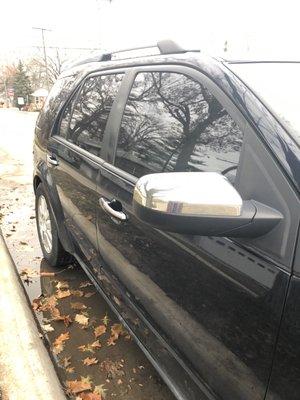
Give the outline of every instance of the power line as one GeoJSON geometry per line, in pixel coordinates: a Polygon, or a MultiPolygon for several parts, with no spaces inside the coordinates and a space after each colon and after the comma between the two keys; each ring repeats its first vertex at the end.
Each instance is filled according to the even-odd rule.
{"type": "MultiPolygon", "coordinates": [[[[96,48],[80,47],[68,47],[52,46],[47,46],[47,48],[51,49],[55,49],[72,50],[89,50],[87,51],[96,50],[103,50],[100,48],[96,48]]],[[[42,48],[42,46],[28,46],[26,47],[37,48],[42,48]]]]}

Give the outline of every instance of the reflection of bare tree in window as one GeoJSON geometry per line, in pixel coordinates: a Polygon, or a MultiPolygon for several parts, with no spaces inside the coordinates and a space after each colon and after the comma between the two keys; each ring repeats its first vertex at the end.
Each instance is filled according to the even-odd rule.
{"type": "MultiPolygon", "coordinates": [[[[230,117],[220,104],[202,85],[183,75],[172,73],[145,73],[139,74],[128,100],[123,118],[118,147],[117,165],[119,161],[126,170],[125,160],[127,164],[138,163],[148,167],[150,171],[176,170],[174,171],[194,170],[190,166],[193,153],[196,147],[205,151],[209,148],[215,152],[238,151],[241,145],[241,134],[230,117]]],[[[205,162],[197,160],[198,165],[205,162]]],[[[143,173],[148,173],[146,168],[143,173]]]]}
{"type": "Polygon", "coordinates": [[[89,78],[84,84],[80,93],[79,98],[74,108],[69,130],[69,138],[75,143],[88,149],[92,145],[100,147],[102,140],[108,116],[117,91],[121,82],[121,75],[106,75],[89,78]]]}

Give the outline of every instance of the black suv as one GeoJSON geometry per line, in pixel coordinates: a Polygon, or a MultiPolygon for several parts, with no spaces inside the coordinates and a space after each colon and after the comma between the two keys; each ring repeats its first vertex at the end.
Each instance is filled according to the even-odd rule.
{"type": "Polygon", "coordinates": [[[201,52],[184,50],[170,40],[157,43],[159,54],[139,57],[128,51],[106,54],[78,64],[62,74],[53,87],[37,122],[34,146],[34,181],[38,232],[44,256],[51,265],[65,265],[73,257],[78,261],[178,399],[274,400],[272,399],[300,399],[300,244],[298,235],[300,211],[299,196],[300,181],[299,88],[300,64],[296,62],[231,61],[205,56],[201,52]],[[293,77],[295,86],[285,83],[293,77]]]}

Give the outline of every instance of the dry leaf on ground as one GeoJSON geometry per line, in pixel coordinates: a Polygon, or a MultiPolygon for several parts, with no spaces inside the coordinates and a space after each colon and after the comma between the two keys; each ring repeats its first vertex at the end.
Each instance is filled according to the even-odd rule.
{"type": "Polygon", "coordinates": [[[29,268],[25,268],[20,271],[20,276],[36,277],[39,276],[39,271],[38,271],[34,269],[29,268]]]}
{"type": "Polygon", "coordinates": [[[117,340],[118,340],[119,336],[123,335],[124,336],[129,334],[124,330],[122,324],[114,324],[111,328],[111,335],[109,339],[107,341],[107,345],[110,346],[115,345],[117,340]]]}
{"type": "Polygon", "coordinates": [[[57,307],[53,307],[50,312],[51,312],[51,316],[53,321],[63,321],[66,327],[67,327],[72,323],[72,319],[71,319],[70,315],[61,315],[59,310],[57,307]]]}
{"type": "Polygon", "coordinates": [[[73,290],[72,289],[71,294],[78,297],[82,297],[84,294],[84,292],[80,290],[73,290]]]}
{"type": "Polygon", "coordinates": [[[78,349],[83,352],[89,352],[94,353],[96,349],[100,349],[101,347],[101,342],[100,344],[99,340],[97,340],[90,344],[84,345],[79,346],[78,349]]]}
{"type": "Polygon", "coordinates": [[[71,294],[70,290],[62,290],[58,289],[56,293],[56,298],[61,299],[71,296],[71,294]]]}
{"type": "Polygon", "coordinates": [[[84,296],[84,297],[89,298],[93,296],[93,294],[94,296],[96,292],[87,292],[84,296]]]}
{"type": "Polygon", "coordinates": [[[66,384],[67,388],[70,393],[75,394],[80,393],[84,391],[91,390],[92,386],[92,383],[89,377],[84,378],[82,377],[81,376],[81,380],[67,381],[66,384]]]}
{"type": "Polygon", "coordinates": [[[70,366],[71,364],[71,356],[67,357],[65,357],[59,361],[59,363],[62,367],[66,368],[70,366]]]}
{"type": "Polygon", "coordinates": [[[47,298],[41,297],[33,300],[32,306],[35,311],[40,311],[44,312],[46,311],[50,311],[57,305],[57,301],[55,296],[53,295],[47,298]]]}
{"type": "Polygon", "coordinates": [[[90,319],[82,314],[76,314],[75,317],[75,321],[80,324],[86,327],[88,324],[89,320],[90,319]]]}
{"type": "Polygon", "coordinates": [[[68,282],[64,281],[61,281],[57,282],[56,286],[55,286],[58,290],[63,289],[69,289],[69,285],[68,282]]]}
{"type": "Polygon", "coordinates": [[[106,326],[108,326],[110,319],[109,319],[107,314],[106,313],[102,320],[103,324],[106,326]]]}
{"type": "Polygon", "coordinates": [[[74,303],[71,302],[70,304],[72,309],[81,311],[82,310],[86,309],[88,307],[86,306],[82,303],[78,302],[74,302],[74,303]]]}
{"type": "Polygon", "coordinates": [[[85,281],[83,282],[79,285],[79,289],[84,288],[90,286],[92,286],[92,283],[89,281],[85,281]]]}
{"type": "Polygon", "coordinates": [[[102,335],[106,332],[106,327],[105,325],[101,325],[97,327],[94,330],[94,334],[96,339],[102,335]]]}
{"type": "Polygon", "coordinates": [[[93,394],[94,393],[99,395],[103,398],[105,397],[105,393],[107,390],[108,389],[104,389],[104,385],[102,384],[103,385],[99,385],[95,386],[93,394]]]}
{"type": "Polygon", "coordinates": [[[54,328],[49,324],[43,324],[41,325],[42,329],[46,332],[50,332],[54,331],[54,328]]]}
{"type": "Polygon", "coordinates": [[[64,332],[66,333],[63,333],[56,338],[53,344],[53,351],[56,355],[62,352],[64,348],[65,342],[66,341],[70,339],[70,337],[69,332],[64,332]]]}
{"type": "Polygon", "coordinates": [[[24,282],[25,283],[29,284],[33,282],[32,278],[39,276],[39,272],[33,269],[27,268],[21,270],[20,275],[24,282]]]}
{"type": "Polygon", "coordinates": [[[99,360],[97,358],[93,357],[93,358],[88,357],[83,360],[83,364],[87,366],[98,364],[99,360]]]}

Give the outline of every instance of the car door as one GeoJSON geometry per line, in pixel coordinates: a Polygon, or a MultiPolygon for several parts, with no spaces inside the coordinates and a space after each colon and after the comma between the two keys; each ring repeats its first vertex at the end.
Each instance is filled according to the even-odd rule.
{"type": "Polygon", "coordinates": [[[112,105],[114,101],[122,81],[123,73],[119,73],[108,75],[96,73],[87,77],[66,105],[48,145],[48,163],[64,214],[64,221],[76,245],[76,252],[85,263],[97,263],[97,247],[96,216],[98,205],[98,197],[96,189],[96,180],[99,168],[104,161],[101,157],[102,143],[106,125],[112,105]]]}
{"type": "Polygon", "coordinates": [[[98,193],[106,206],[98,212],[98,240],[105,278],[99,274],[102,285],[109,276],[119,288],[119,297],[114,293],[111,298],[117,308],[122,309],[122,303],[130,304],[132,309],[146,325],[147,329],[139,330],[139,322],[127,313],[121,314],[139,341],[143,342],[150,358],[157,365],[177,396],[191,399],[218,398],[234,400],[247,399],[263,399],[267,388],[284,301],[290,274],[299,219],[297,198],[281,170],[259,138],[232,103],[210,79],[189,67],[169,66],[139,68],[131,71],[132,81],[126,104],[122,98],[114,117],[115,125],[119,118],[120,126],[109,127],[111,150],[98,176],[98,193]],[[155,229],[137,219],[133,213],[132,200],[133,189],[138,178],[146,174],[173,171],[212,171],[225,174],[244,199],[254,199],[277,209],[284,215],[283,223],[261,238],[235,240],[225,237],[207,237],[173,234],[155,229]],[[174,379],[174,365],[165,357],[166,353],[180,365],[181,373],[174,379]],[[158,352],[148,338],[155,337],[162,346],[158,352]]]}

